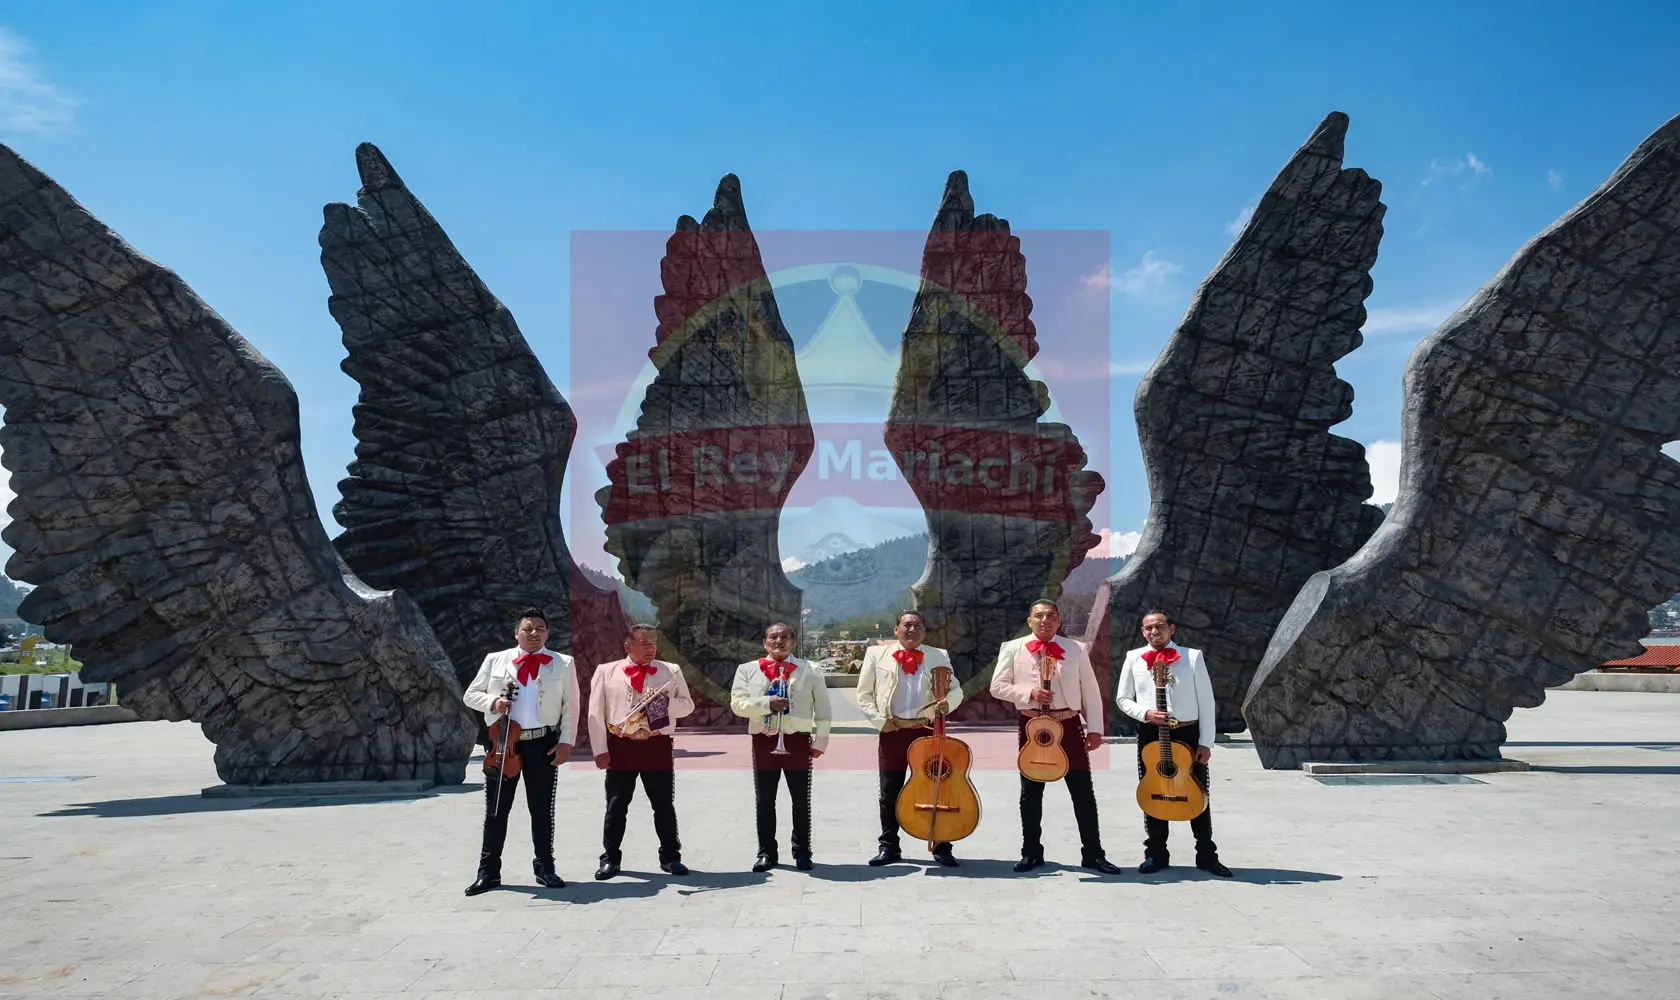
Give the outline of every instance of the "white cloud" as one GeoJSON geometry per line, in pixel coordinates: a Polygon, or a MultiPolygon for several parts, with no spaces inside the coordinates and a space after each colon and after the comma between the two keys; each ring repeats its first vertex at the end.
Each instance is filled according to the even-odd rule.
{"type": "Polygon", "coordinates": [[[1252,217],[1258,202],[1249,202],[1241,208],[1236,218],[1226,225],[1225,231],[1233,237],[1239,235],[1252,217]]]}
{"type": "Polygon", "coordinates": [[[793,572],[805,567],[807,563],[793,556],[783,557],[781,565],[784,572],[793,572]]]}
{"type": "Polygon", "coordinates": [[[1088,382],[1110,377],[1136,375],[1146,373],[1153,364],[1153,360],[1108,361],[1105,369],[1099,359],[1082,359],[1067,362],[1041,357],[1033,362],[1031,372],[1041,378],[1052,379],[1058,382],[1088,382]]]}
{"type": "Polygon", "coordinates": [[[1366,457],[1370,470],[1373,492],[1369,502],[1375,505],[1394,502],[1397,497],[1400,473],[1401,441],[1380,440],[1370,443],[1366,448],[1366,457]]]}
{"type": "Polygon", "coordinates": [[[1429,175],[1422,181],[1422,185],[1427,185],[1443,176],[1455,176],[1463,174],[1466,170],[1471,171],[1471,181],[1478,177],[1492,174],[1491,168],[1473,153],[1469,152],[1465,157],[1455,159],[1449,162],[1438,158],[1431,161],[1429,175]]]}
{"type": "Polygon", "coordinates": [[[1164,286],[1169,278],[1183,272],[1183,267],[1158,257],[1155,250],[1145,252],[1139,266],[1126,271],[1113,281],[1113,285],[1126,295],[1141,296],[1164,286]]]}
{"type": "Polygon", "coordinates": [[[45,135],[64,131],[71,127],[78,102],[70,95],[44,79],[31,60],[32,49],[26,41],[8,29],[0,26],[0,132],[33,135],[45,135]]]}
{"type": "Polygon", "coordinates": [[[1105,261],[1102,265],[1090,274],[1082,276],[1081,283],[1086,290],[1106,291],[1112,286],[1112,270],[1110,262],[1105,261]]]}
{"type": "Polygon", "coordinates": [[[1403,333],[1426,333],[1432,331],[1447,319],[1458,307],[1458,303],[1437,303],[1399,307],[1378,308],[1369,310],[1362,331],[1366,336],[1378,336],[1403,333]]]}
{"type": "Polygon", "coordinates": [[[1554,168],[1548,169],[1547,176],[1547,187],[1554,190],[1562,189],[1563,179],[1560,173],[1554,168]]]}
{"type": "Polygon", "coordinates": [[[1101,528],[1097,533],[1100,539],[1099,543],[1086,554],[1091,558],[1107,558],[1129,555],[1135,551],[1141,539],[1141,531],[1133,531],[1114,533],[1108,528],[1101,528]]]}

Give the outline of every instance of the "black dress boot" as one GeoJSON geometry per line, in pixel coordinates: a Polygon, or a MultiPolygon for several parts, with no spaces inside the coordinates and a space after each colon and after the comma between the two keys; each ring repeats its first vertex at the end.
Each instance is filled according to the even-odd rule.
{"type": "Polygon", "coordinates": [[[553,889],[564,888],[566,883],[557,873],[553,859],[536,859],[533,864],[536,882],[542,886],[553,889]]]}
{"type": "Polygon", "coordinates": [[[501,886],[500,869],[500,859],[492,855],[482,854],[475,881],[465,891],[465,896],[474,896],[501,886]]]}

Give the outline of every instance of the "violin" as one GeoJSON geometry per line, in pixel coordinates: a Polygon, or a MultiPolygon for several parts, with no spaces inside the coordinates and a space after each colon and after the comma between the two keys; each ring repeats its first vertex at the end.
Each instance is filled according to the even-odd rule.
{"type": "Polygon", "coordinates": [[[510,681],[501,696],[510,702],[510,711],[488,727],[488,738],[487,751],[484,758],[484,768],[487,774],[493,774],[505,779],[515,777],[519,774],[521,761],[516,745],[522,728],[511,719],[511,702],[517,697],[518,691],[514,682],[510,681]]]}
{"type": "MultiPolygon", "coordinates": [[[[944,713],[938,713],[935,719],[932,735],[919,738],[910,744],[906,754],[911,773],[898,798],[896,812],[900,827],[909,835],[927,841],[931,850],[937,843],[955,841],[972,835],[980,820],[980,801],[968,772],[972,764],[972,752],[963,740],[946,736],[944,713]]],[[[933,698],[937,703],[948,695],[951,673],[950,666],[933,667],[933,698]]]]}

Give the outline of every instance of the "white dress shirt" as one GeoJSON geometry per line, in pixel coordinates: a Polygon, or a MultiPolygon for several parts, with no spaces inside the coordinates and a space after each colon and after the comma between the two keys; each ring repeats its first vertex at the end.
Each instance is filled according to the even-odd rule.
{"type": "Polygon", "coordinates": [[[825,677],[805,659],[788,658],[795,668],[789,678],[789,710],[779,718],[770,711],[769,682],[756,659],[739,665],[732,684],[731,707],[733,713],[747,719],[749,734],[811,733],[813,750],[826,751],[832,720],[832,715],[825,677]],[[766,714],[772,715],[768,724],[764,721],[766,714]]]}
{"type": "MultiPolygon", "coordinates": [[[[1168,643],[1169,647],[1178,651],[1179,659],[1169,665],[1166,698],[1168,715],[1181,723],[1198,722],[1198,745],[1212,748],[1216,741],[1216,703],[1210,677],[1202,651],[1168,643]]],[[[1116,683],[1117,703],[1123,712],[1140,722],[1144,721],[1146,712],[1157,708],[1157,690],[1152,671],[1141,655],[1152,647],[1145,646],[1128,651],[1116,683]]]]}
{"type": "Polygon", "coordinates": [[[649,662],[656,669],[645,677],[642,692],[636,691],[624,669],[634,661],[626,657],[596,667],[592,677],[588,716],[592,752],[597,754],[606,753],[609,723],[615,725],[637,704],[652,692],[669,682],[669,725],[657,731],[663,735],[673,735],[676,729],[676,721],[691,714],[695,707],[680,666],[656,659],[649,662]]]}
{"type": "MultiPolygon", "coordinates": [[[[1102,693],[1085,648],[1081,643],[1058,634],[1051,640],[1064,651],[1051,682],[1052,702],[1043,708],[1077,711],[1083,717],[1087,733],[1103,733],[1105,716],[1102,693]]],[[[1028,635],[1001,644],[990,690],[994,697],[1013,704],[1019,711],[1026,712],[1041,707],[1032,701],[1032,692],[1041,687],[1038,664],[1039,656],[1027,651],[1027,643],[1035,637],[1028,635]]]]}

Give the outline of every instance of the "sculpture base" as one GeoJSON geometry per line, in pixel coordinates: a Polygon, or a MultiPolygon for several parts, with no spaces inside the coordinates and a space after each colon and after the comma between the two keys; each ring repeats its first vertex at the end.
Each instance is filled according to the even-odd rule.
{"type": "Polygon", "coordinates": [[[1531,769],[1527,762],[1513,759],[1492,760],[1389,761],[1361,762],[1302,762],[1301,769],[1305,775],[1370,774],[1464,774],[1526,771],[1531,769]]]}
{"type": "Polygon", "coordinates": [[[313,797],[357,797],[375,795],[415,795],[435,787],[436,783],[428,778],[390,781],[347,781],[252,785],[235,785],[223,784],[201,789],[201,797],[212,799],[234,798],[313,797]]]}

